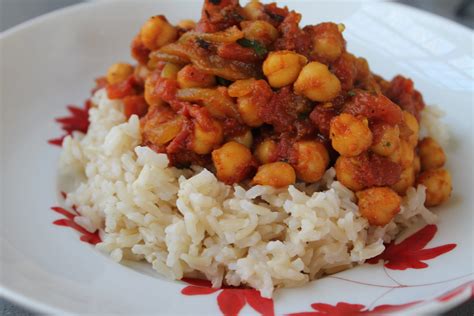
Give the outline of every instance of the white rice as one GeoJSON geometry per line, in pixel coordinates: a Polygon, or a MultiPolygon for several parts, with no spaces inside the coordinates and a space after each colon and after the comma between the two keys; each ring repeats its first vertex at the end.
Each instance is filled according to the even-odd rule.
{"type": "Polygon", "coordinates": [[[442,147],[447,146],[449,139],[449,134],[447,129],[444,124],[440,124],[440,119],[445,116],[445,112],[439,108],[435,106],[428,106],[422,111],[421,120],[421,124],[420,137],[432,136],[442,147]]]}
{"type": "Polygon", "coordinates": [[[109,253],[113,260],[146,260],[160,273],[172,279],[200,275],[210,280],[215,288],[225,284],[237,286],[243,284],[259,289],[264,297],[271,297],[274,288],[296,286],[330,273],[349,268],[381,253],[384,249],[383,243],[391,240],[404,228],[421,221],[433,223],[437,217],[424,207],[425,194],[424,187],[410,188],[399,213],[393,221],[384,227],[371,227],[365,218],[361,217],[352,192],[335,179],[334,168],[329,169],[319,183],[307,186],[299,184],[283,189],[261,186],[246,188],[237,185],[231,186],[220,183],[209,170],[196,167],[191,170],[181,170],[169,167],[166,155],[157,153],[146,147],[140,147],[141,140],[138,117],[132,116],[127,122],[122,112],[122,102],[108,99],[104,90],[99,90],[93,98],[94,107],[90,109],[90,126],[87,135],[76,134],[65,139],[60,161],[62,177],[79,180],[69,188],[66,202],[69,207],[75,205],[82,216],[76,218],[76,222],[91,231],[100,229],[102,241],[96,247],[109,253]]]}

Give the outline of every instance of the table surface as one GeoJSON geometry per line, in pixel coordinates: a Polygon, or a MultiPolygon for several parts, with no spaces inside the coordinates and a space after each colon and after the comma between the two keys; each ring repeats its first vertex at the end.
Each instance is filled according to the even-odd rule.
{"type": "MultiPolygon", "coordinates": [[[[3,31],[25,21],[35,17],[60,8],[81,2],[84,0],[0,0],[0,31],[3,31]]],[[[474,29],[474,0],[399,0],[399,2],[414,6],[434,13],[456,21],[469,27],[474,29]],[[455,12],[462,2],[471,3],[464,12],[462,17],[456,16],[455,12]]],[[[0,315],[7,316],[32,316],[37,314],[1,298],[0,299],[0,315]]],[[[474,315],[474,299],[446,313],[445,315],[452,316],[470,316],[474,315]]]]}

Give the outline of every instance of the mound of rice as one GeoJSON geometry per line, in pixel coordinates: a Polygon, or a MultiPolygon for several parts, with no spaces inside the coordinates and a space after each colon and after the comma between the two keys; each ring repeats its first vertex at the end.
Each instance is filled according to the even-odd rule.
{"type": "Polygon", "coordinates": [[[68,193],[66,202],[69,207],[75,205],[82,216],[76,217],[76,221],[90,231],[100,230],[102,241],[96,247],[109,253],[114,260],[146,260],[160,273],[172,279],[179,279],[185,276],[200,276],[209,279],[216,288],[224,283],[232,286],[247,285],[260,290],[263,297],[271,297],[275,287],[297,286],[326,274],[337,272],[361,263],[383,252],[385,242],[389,242],[404,228],[421,221],[432,224],[437,217],[424,207],[425,194],[424,187],[410,188],[403,201],[401,212],[386,227],[372,227],[359,213],[353,192],[334,179],[335,169],[329,169],[319,183],[311,185],[299,184],[283,189],[261,186],[246,188],[238,185],[230,186],[219,182],[211,171],[198,167],[184,170],[168,167],[167,155],[156,153],[147,147],[140,147],[141,140],[139,119],[133,115],[127,122],[123,114],[121,101],[109,100],[104,90],[100,90],[93,97],[94,106],[90,110],[90,126],[87,135],[78,134],[65,138],[60,163],[61,176],[79,180],[68,193]]]}

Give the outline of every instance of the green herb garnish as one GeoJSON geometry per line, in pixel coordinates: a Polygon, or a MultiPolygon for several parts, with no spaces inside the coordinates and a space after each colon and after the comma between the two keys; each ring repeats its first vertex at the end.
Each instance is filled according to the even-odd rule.
{"type": "Polygon", "coordinates": [[[217,75],[216,80],[218,84],[219,85],[224,86],[228,86],[233,83],[232,82],[232,81],[226,79],[218,76],[217,75]]]}
{"type": "Polygon", "coordinates": [[[266,48],[263,44],[259,42],[254,40],[251,40],[244,38],[241,39],[236,42],[243,47],[251,48],[254,50],[258,57],[263,58],[267,53],[268,52],[266,48]]]}
{"type": "Polygon", "coordinates": [[[356,95],[356,92],[352,90],[351,89],[348,93],[349,97],[350,95],[351,97],[356,95]]]}

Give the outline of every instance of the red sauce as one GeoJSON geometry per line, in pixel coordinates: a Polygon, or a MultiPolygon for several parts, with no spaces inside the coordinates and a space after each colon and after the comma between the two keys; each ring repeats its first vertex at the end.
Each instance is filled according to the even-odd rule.
{"type": "Polygon", "coordinates": [[[124,113],[127,118],[127,119],[131,116],[135,114],[139,116],[139,117],[143,117],[147,112],[148,108],[148,104],[146,102],[144,97],[142,96],[128,96],[123,99],[124,105],[124,113]]]}
{"type": "Polygon", "coordinates": [[[399,105],[403,110],[407,111],[412,114],[416,117],[419,122],[420,118],[420,112],[424,109],[425,105],[421,94],[414,88],[414,84],[412,80],[404,77],[400,75],[394,77],[390,83],[387,90],[384,92],[386,96],[399,105]]]}
{"type": "Polygon", "coordinates": [[[305,118],[298,119],[295,123],[294,123],[296,136],[294,137],[297,139],[312,138],[316,137],[317,129],[316,127],[311,120],[305,117],[305,118]]]}
{"type": "Polygon", "coordinates": [[[205,107],[201,107],[196,105],[190,105],[192,106],[187,106],[184,112],[183,113],[184,115],[188,115],[194,119],[205,131],[209,131],[213,129],[213,121],[211,116],[209,112],[205,107]]]}
{"type": "Polygon", "coordinates": [[[373,137],[373,139],[372,144],[376,144],[379,143],[385,131],[389,125],[382,122],[375,122],[370,124],[370,129],[372,133],[373,137]]]}
{"type": "Polygon", "coordinates": [[[201,32],[216,32],[221,31],[225,29],[234,25],[238,25],[243,19],[241,12],[241,8],[238,0],[205,0],[201,14],[201,18],[196,27],[196,31],[201,32]]]}
{"type": "Polygon", "coordinates": [[[312,41],[310,35],[299,28],[299,23],[301,19],[301,14],[291,11],[285,18],[281,24],[278,29],[281,33],[281,37],[276,40],[275,45],[275,50],[290,50],[295,51],[301,54],[309,57],[310,52],[312,44],[312,41]]]}
{"type": "Polygon", "coordinates": [[[146,65],[148,63],[149,59],[149,55],[151,52],[143,43],[141,40],[140,35],[137,35],[134,39],[131,44],[131,53],[133,58],[137,60],[140,64],[146,65]]]}
{"type": "MultiPolygon", "coordinates": [[[[177,155],[188,151],[189,138],[193,133],[194,124],[190,119],[186,119],[181,130],[173,140],[167,145],[166,149],[166,153],[170,155],[177,155]]],[[[174,160],[179,159],[176,156],[174,160]]]]}
{"type": "Polygon", "coordinates": [[[277,157],[275,160],[292,162],[296,162],[297,157],[294,154],[293,149],[293,145],[295,141],[290,135],[286,133],[281,135],[280,134],[277,150],[277,157]]]}
{"type": "Polygon", "coordinates": [[[106,87],[107,94],[110,99],[122,99],[128,96],[134,95],[138,93],[140,89],[140,88],[133,75],[128,78],[128,79],[121,82],[115,84],[111,84],[106,87]]]}
{"type": "Polygon", "coordinates": [[[319,132],[327,138],[329,138],[330,122],[332,118],[338,114],[334,107],[329,107],[322,105],[314,107],[314,108],[310,115],[311,120],[315,125],[318,128],[319,132]]]}
{"type": "Polygon", "coordinates": [[[257,55],[254,49],[244,47],[236,43],[227,43],[218,46],[217,51],[217,55],[225,59],[236,60],[249,63],[256,62],[263,59],[257,55]]]}
{"type": "Polygon", "coordinates": [[[380,156],[374,153],[367,153],[367,152],[353,158],[357,161],[358,169],[357,176],[360,183],[363,183],[366,187],[381,186],[389,186],[393,185],[399,181],[402,169],[400,165],[389,160],[388,158],[380,156]]]}
{"type": "Polygon", "coordinates": [[[271,3],[264,5],[263,15],[262,19],[265,20],[273,25],[273,26],[278,27],[284,20],[288,15],[289,13],[288,9],[286,6],[283,8],[279,8],[276,3],[271,3]]]}
{"type": "Polygon", "coordinates": [[[247,127],[238,120],[234,118],[227,118],[222,121],[222,123],[224,131],[224,136],[226,139],[230,139],[234,137],[240,136],[247,132],[248,131],[248,127],[247,127]]]}
{"type": "Polygon", "coordinates": [[[274,127],[275,131],[279,133],[283,132],[287,132],[294,129],[293,123],[297,120],[297,115],[296,110],[294,104],[294,98],[295,96],[291,90],[291,86],[287,86],[282,88],[274,94],[271,98],[268,103],[262,105],[259,109],[259,116],[265,123],[270,124],[274,127]]]}
{"type": "Polygon", "coordinates": [[[164,101],[169,103],[176,100],[176,93],[179,87],[179,86],[176,80],[169,79],[163,78],[159,78],[157,81],[153,90],[153,93],[158,97],[164,101]]]}
{"type": "Polygon", "coordinates": [[[373,94],[362,91],[357,91],[355,96],[348,102],[344,105],[343,112],[351,114],[355,116],[360,115],[366,117],[370,120],[383,122],[392,125],[399,124],[402,120],[402,112],[400,108],[386,97],[380,94],[373,94]]]}
{"type": "Polygon", "coordinates": [[[204,166],[211,164],[211,159],[210,155],[201,155],[197,154],[188,148],[191,146],[191,141],[193,134],[194,123],[190,120],[186,120],[182,129],[178,135],[168,144],[166,148],[166,152],[170,161],[170,165],[181,167],[188,167],[193,164],[204,166]]]}
{"type": "Polygon", "coordinates": [[[341,83],[341,86],[344,91],[348,91],[352,89],[354,85],[355,80],[357,76],[357,69],[354,56],[347,53],[343,53],[331,66],[333,73],[337,76],[341,83]]]}

